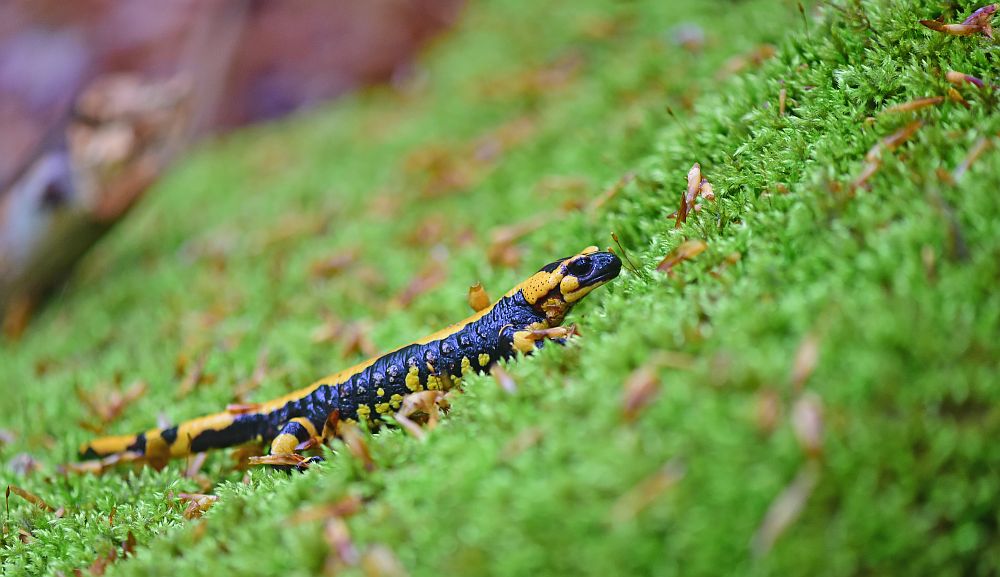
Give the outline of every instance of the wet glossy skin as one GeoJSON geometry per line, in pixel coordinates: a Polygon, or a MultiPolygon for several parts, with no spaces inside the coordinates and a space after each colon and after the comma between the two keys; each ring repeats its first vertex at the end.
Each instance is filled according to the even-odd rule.
{"type": "Polygon", "coordinates": [[[100,438],[80,448],[82,458],[98,458],[121,453],[162,466],[166,460],[210,449],[237,445],[258,439],[271,445],[271,454],[294,454],[300,443],[332,435],[331,420],[365,420],[374,425],[380,416],[398,411],[406,394],[427,390],[446,390],[458,385],[467,374],[487,372],[495,362],[531,352],[543,343],[547,331],[560,325],[571,308],[591,291],[618,276],[622,263],[614,254],[589,247],[577,254],[548,264],[490,306],[464,320],[393,351],[324,378],[303,389],[239,413],[221,412],[164,429],[154,429],[135,435],[100,438]]]}

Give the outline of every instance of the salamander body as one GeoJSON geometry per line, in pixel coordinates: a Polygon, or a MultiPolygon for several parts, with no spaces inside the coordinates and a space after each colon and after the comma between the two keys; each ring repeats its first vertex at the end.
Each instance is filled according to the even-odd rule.
{"type": "Polygon", "coordinates": [[[311,440],[322,440],[336,433],[337,420],[378,421],[381,415],[397,412],[407,395],[426,390],[446,390],[459,383],[464,375],[487,372],[495,362],[531,352],[547,339],[565,336],[565,329],[558,329],[571,308],[591,291],[619,275],[622,263],[614,254],[589,247],[578,254],[551,262],[485,309],[457,323],[400,348],[321,379],[307,387],[268,402],[196,418],[168,428],[149,430],[140,434],[99,438],[81,447],[81,459],[95,459],[118,455],[131,460],[142,460],[161,467],[168,459],[259,440],[270,445],[270,456],[257,458],[260,464],[307,466],[310,461],[298,455],[298,449],[311,440]]]}

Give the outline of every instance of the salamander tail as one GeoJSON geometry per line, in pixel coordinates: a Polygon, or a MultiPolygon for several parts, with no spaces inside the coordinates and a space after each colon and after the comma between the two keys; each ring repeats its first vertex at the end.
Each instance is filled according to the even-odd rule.
{"type": "Polygon", "coordinates": [[[145,434],[142,433],[134,435],[110,436],[98,438],[91,441],[80,446],[79,451],[79,457],[84,460],[104,458],[115,454],[134,453],[144,454],[145,448],[145,434]]]}

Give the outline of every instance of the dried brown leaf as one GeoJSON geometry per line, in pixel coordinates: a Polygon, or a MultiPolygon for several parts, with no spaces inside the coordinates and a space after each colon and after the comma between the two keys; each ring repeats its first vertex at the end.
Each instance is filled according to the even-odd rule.
{"type": "Polygon", "coordinates": [[[506,443],[500,453],[501,460],[505,461],[510,461],[539,443],[544,438],[544,431],[539,427],[528,427],[516,435],[516,436],[506,443]]]}
{"type": "Polygon", "coordinates": [[[323,322],[312,330],[311,335],[311,341],[314,343],[332,343],[339,339],[345,330],[346,323],[340,319],[330,314],[325,314],[323,322]]]}
{"type": "Polygon", "coordinates": [[[794,356],[791,371],[790,380],[793,387],[796,391],[801,391],[803,387],[814,371],[819,361],[820,345],[820,338],[814,333],[808,333],[801,341],[794,356]]]}
{"type": "Polygon", "coordinates": [[[967,101],[964,98],[958,91],[953,88],[949,87],[947,91],[948,98],[952,101],[957,103],[961,105],[967,109],[971,109],[971,104],[967,101]]]}
{"type": "Polygon", "coordinates": [[[675,228],[679,228],[686,220],[688,215],[693,208],[697,197],[701,187],[702,175],[699,163],[695,163],[689,171],[687,175],[687,189],[681,197],[676,213],[675,228]]]}
{"type": "Polygon", "coordinates": [[[686,472],[684,465],[676,458],[669,461],[616,500],[610,512],[610,517],[613,524],[618,525],[631,521],[669,490],[682,480],[686,472]]]}
{"type": "Polygon", "coordinates": [[[196,453],[188,457],[187,465],[182,477],[191,479],[196,478],[199,474],[207,458],[208,453],[204,452],[202,453],[196,453]]]}
{"type": "Polygon", "coordinates": [[[552,214],[539,214],[534,217],[506,226],[494,228],[491,232],[491,244],[496,245],[505,245],[513,243],[548,224],[552,221],[552,214]]]}
{"type": "Polygon", "coordinates": [[[715,197],[714,190],[711,184],[707,179],[703,179],[701,185],[700,191],[700,195],[706,200],[710,201],[714,201],[715,197]]]}
{"type": "Polygon", "coordinates": [[[873,161],[867,161],[863,166],[862,170],[852,183],[852,189],[858,189],[866,186],[868,180],[877,173],[881,166],[881,159],[877,159],[873,161]]]}
{"type": "Polygon", "coordinates": [[[127,534],[127,539],[122,545],[123,557],[134,555],[137,542],[136,538],[130,529],[127,534]]]}
{"type": "Polygon", "coordinates": [[[413,246],[429,247],[441,243],[445,240],[447,234],[451,229],[451,220],[445,215],[436,213],[428,215],[413,227],[409,231],[405,236],[406,241],[413,246]]]}
{"type": "Polygon", "coordinates": [[[395,302],[401,307],[405,308],[409,306],[415,299],[439,285],[447,278],[447,267],[437,259],[433,259],[427,264],[395,298],[395,302]]]}
{"type": "Polygon", "coordinates": [[[894,133],[884,138],[866,155],[866,159],[870,160],[881,156],[881,150],[893,151],[912,137],[921,126],[925,123],[921,120],[915,120],[894,133]]]}
{"type": "Polygon", "coordinates": [[[238,402],[235,404],[244,404],[247,397],[261,385],[267,377],[268,371],[268,349],[264,347],[259,351],[253,372],[250,377],[238,384],[233,393],[233,398],[238,402]]]}
{"type": "Polygon", "coordinates": [[[361,559],[361,569],[367,577],[407,577],[408,574],[397,558],[388,547],[382,544],[374,544],[364,554],[361,559]]]}
{"type": "Polygon", "coordinates": [[[40,497],[18,486],[8,484],[6,491],[7,508],[9,509],[9,498],[12,493],[43,510],[49,512],[54,512],[56,509],[47,503],[40,497]]]}
{"type": "Polygon", "coordinates": [[[299,524],[328,519],[332,517],[344,518],[352,516],[360,512],[363,504],[362,497],[355,495],[349,495],[335,502],[322,505],[311,506],[297,511],[289,518],[289,523],[294,524],[299,524]]]}
{"type": "MultiPolygon", "coordinates": [[[[423,430],[415,419],[410,418],[415,415],[421,415],[426,416],[427,428],[433,430],[437,424],[441,407],[447,410],[448,404],[445,398],[445,393],[439,390],[426,390],[408,394],[403,400],[399,411],[393,416],[401,426],[416,438],[423,440],[426,436],[423,430]]],[[[443,373],[439,377],[450,380],[449,376],[443,373]]],[[[433,374],[433,369],[429,367],[433,374]]]]}
{"type": "Polygon", "coordinates": [[[196,389],[200,385],[210,380],[205,373],[205,368],[212,349],[205,349],[199,356],[193,367],[186,373],[177,390],[177,397],[181,398],[185,397],[196,389]]]}
{"type": "Polygon", "coordinates": [[[992,27],[992,19],[998,8],[998,4],[995,3],[984,6],[976,10],[961,23],[964,25],[980,26],[984,35],[991,39],[993,38],[992,27]]]}
{"type": "Polygon", "coordinates": [[[505,244],[492,244],[487,251],[487,258],[491,265],[502,268],[517,268],[521,261],[523,254],[523,250],[519,247],[511,243],[505,244]]]}
{"type": "Polygon", "coordinates": [[[937,20],[920,20],[919,22],[926,27],[932,30],[954,36],[968,36],[985,31],[981,25],[955,24],[946,24],[937,20]]]}
{"type": "Polygon", "coordinates": [[[264,233],[256,239],[262,249],[269,249],[301,240],[302,238],[315,237],[321,234],[329,224],[332,216],[322,211],[304,211],[300,212],[288,213],[282,215],[274,226],[264,231],[264,233]]]}
{"type": "Polygon", "coordinates": [[[668,275],[672,273],[674,267],[680,263],[694,258],[703,252],[707,249],[707,243],[699,239],[691,239],[681,244],[665,257],[657,266],[658,271],[667,273],[668,275]]]}
{"type": "Polygon", "coordinates": [[[809,458],[814,459],[820,457],[823,451],[823,417],[821,400],[816,394],[806,393],[799,398],[795,403],[792,410],[792,424],[797,439],[803,450],[809,458]]]}
{"type": "Polygon", "coordinates": [[[586,209],[590,212],[595,212],[618,195],[626,186],[634,180],[636,175],[634,171],[629,171],[622,175],[613,185],[608,188],[599,196],[592,201],[586,209]]]}
{"type": "Polygon", "coordinates": [[[376,466],[369,450],[366,437],[356,423],[350,421],[340,420],[336,426],[337,434],[343,442],[352,456],[361,462],[366,471],[373,471],[376,466]]]}
{"type": "Polygon", "coordinates": [[[510,374],[498,363],[491,367],[490,372],[499,386],[503,390],[508,394],[513,395],[517,394],[518,388],[516,382],[510,374]]]}
{"type": "Polygon", "coordinates": [[[818,463],[809,460],[800,470],[796,477],[772,502],[761,524],[757,530],[751,542],[751,549],[754,555],[758,557],[765,555],[770,551],[777,540],[799,516],[818,482],[820,473],[818,463]]]}
{"type": "Polygon", "coordinates": [[[101,388],[90,393],[79,388],[76,389],[76,394],[91,415],[96,419],[96,423],[80,423],[86,428],[99,432],[103,431],[104,426],[118,418],[128,406],[144,396],[147,390],[147,384],[142,381],[135,381],[126,390],[121,390],[119,386],[108,388],[101,388]]]}
{"type": "Polygon", "coordinates": [[[176,497],[187,504],[182,514],[188,520],[199,518],[219,500],[218,495],[181,493],[176,497]]]}
{"type": "Polygon", "coordinates": [[[368,356],[372,356],[378,351],[370,337],[371,326],[367,321],[357,321],[345,322],[330,314],[326,314],[324,322],[313,330],[311,336],[312,341],[316,343],[336,343],[342,347],[342,357],[348,358],[359,353],[368,356]]]}
{"type": "Polygon", "coordinates": [[[263,405],[260,403],[232,403],[227,405],[225,409],[228,413],[237,415],[251,413],[259,411],[263,405]]]}
{"type": "Polygon", "coordinates": [[[986,137],[982,137],[975,143],[961,163],[954,171],[952,176],[955,182],[959,182],[964,176],[971,166],[982,154],[993,146],[993,142],[986,137]]]}
{"type": "Polygon", "coordinates": [[[114,563],[118,557],[118,552],[117,548],[113,548],[105,555],[99,556],[91,565],[89,569],[90,574],[96,576],[102,576],[106,571],[108,566],[114,563]]]}
{"type": "Polygon", "coordinates": [[[889,114],[896,113],[911,112],[932,106],[938,105],[944,101],[944,97],[939,96],[928,97],[905,102],[891,106],[883,110],[881,114],[889,114]]]}
{"type": "Polygon", "coordinates": [[[733,57],[726,62],[721,69],[717,77],[721,78],[729,75],[738,73],[748,68],[760,66],[765,61],[771,58],[776,54],[776,50],[775,46],[768,44],[762,44],[746,54],[733,57]]]}
{"type": "Polygon", "coordinates": [[[407,432],[420,441],[426,440],[426,434],[422,427],[412,419],[407,416],[397,413],[394,417],[397,423],[407,432]]]}
{"type": "Polygon", "coordinates": [[[661,386],[656,363],[648,362],[636,369],[626,378],[623,391],[622,410],[624,419],[628,422],[634,421],[641,413],[658,395],[661,386]]]}
{"type": "Polygon", "coordinates": [[[755,412],[755,419],[758,429],[765,434],[771,434],[777,427],[781,412],[781,402],[779,394],[773,389],[763,389],[757,393],[756,397],[755,412]]]}
{"type": "Polygon", "coordinates": [[[347,358],[360,354],[367,357],[373,356],[377,353],[377,349],[370,337],[371,325],[364,321],[355,321],[347,324],[341,336],[341,343],[343,347],[342,357],[347,358]]]}
{"type": "Polygon", "coordinates": [[[328,279],[343,273],[358,261],[358,254],[357,250],[342,250],[331,256],[316,260],[310,266],[310,275],[314,278],[328,279]]]}
{"type": "Polygon", "coordinates": [[[984,88],[985,84],[983,80],[973,76],[952,70],[949,70],[946,74],[946,79],[950,82],[957,85],[962,85],[966,83],[972,84],[980,88],[984,88]]]}
{"type": "Polygon", "coordinates": [[[866,162],[862,171],[852,184],[852,190],[864,187],[869,179],[878,171],[881,166],[883,156],[886,151],[893,151],[910,138],[923,124],[923,120],[915,120],[897,131],[883,138],[872,147],[866,154],[865,158],[866,162]]]}
{"type": "Polygon", "coordinates": [[[325,563],[325,571],[327,575],[339,575],[345,567],[352,567],[357,565],[359,561],[359,554],[351,536],[349,529],[345,521],[338,517],[327,519],[324,529],[324,538],[330,550],[325,563]]]}

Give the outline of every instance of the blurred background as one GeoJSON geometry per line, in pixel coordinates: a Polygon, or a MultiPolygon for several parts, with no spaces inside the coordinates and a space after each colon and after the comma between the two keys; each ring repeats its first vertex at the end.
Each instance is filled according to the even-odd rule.
{"type": "Polygon", "coordinates": [[[184,72],[212,86],[199,86],[200,96],[212,99],[200,105],[205,109],[201,130],[223,130],[251,122],[277,117],[369,84],[406,76],[416,50],[453,21],[461,0],[398,0],[374,2],[335,0],[324,2],[278,2],[263,0],[178,0],[174,2],[89,0],[66,2],[51,0],[14,0],[0,3],[0,121],[5,128],[0,134],[0,180],[7,180],[86,84],[105,74],[127,72],[146,78],[165,78],[184,72]]]}
{"type": "Polygon", "coordinates": [[[175,158],[201,136],[259,121],[280,117],[374,83],[401,82],[413,74],[412,62],[422,46],[456,20],[461,0],[417,0],[294,2],[259,0],[179,0],[166,3],[149,0],[118,2],[107,0],[11,0],[0,4],[0,130],[0,307],[7,336],[19,335],[44,296],[57,286],[88,247],[132,206],[175,158]]]}

